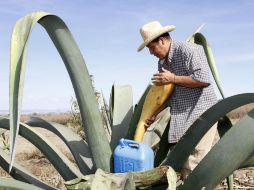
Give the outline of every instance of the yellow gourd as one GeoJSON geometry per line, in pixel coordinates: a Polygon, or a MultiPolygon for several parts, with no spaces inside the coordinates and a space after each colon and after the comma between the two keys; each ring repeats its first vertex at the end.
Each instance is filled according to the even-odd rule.
{"type": "Polygon", "coordinates": [[[168,85],[163,85],[159,86],[153,85],[152,86],[149,91],[145,99],[141,114],[140,119],[138,123],[134,137],[134,140],[140,142],[143,140],[143,137],[146,130],[144,126],[146,119],[148,119],[152,117],[160,108],[165,102],[172,93],[174,88],[174,84],[166,84],[168,85]]]}

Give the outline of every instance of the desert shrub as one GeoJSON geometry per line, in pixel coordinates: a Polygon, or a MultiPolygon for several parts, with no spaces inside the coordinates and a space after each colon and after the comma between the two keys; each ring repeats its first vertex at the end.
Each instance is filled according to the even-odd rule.
{"type": "Polygon", "coordinates": [[[80,111],[77,100],[73,97],[71,99],[71,116],[69,121],[67,125],[67,126],[71,128],[85,140],[86,140],[86,137],[84,131],[84,126],[81,118],[80,111]]]}

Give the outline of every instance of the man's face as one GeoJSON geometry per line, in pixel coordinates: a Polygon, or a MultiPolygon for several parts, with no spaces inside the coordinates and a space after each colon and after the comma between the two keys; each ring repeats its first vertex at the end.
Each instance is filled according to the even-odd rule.
{"type": "Polygon", "coordinates": [[[165,44],[162,37],[161,39],[160,37],[159,41],[155,42],[152,42],[147,45],[147,47],[149,50],[151,55],[153,55],[160,59],[164,59],[167,55],[167,51],[165,51],[165,44]]]}

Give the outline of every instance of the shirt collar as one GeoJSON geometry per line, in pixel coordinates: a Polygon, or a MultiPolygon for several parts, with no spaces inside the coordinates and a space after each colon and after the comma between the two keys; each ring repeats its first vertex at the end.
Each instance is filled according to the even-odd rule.
{"type": "Polygon", "coordinates": [[[174,43],[173,39],[171,39],[170,48],[170,50],[168,56],[168,61],[171,62],[173,57],[174,49],[175,45],[174,47],[174,43]]]}

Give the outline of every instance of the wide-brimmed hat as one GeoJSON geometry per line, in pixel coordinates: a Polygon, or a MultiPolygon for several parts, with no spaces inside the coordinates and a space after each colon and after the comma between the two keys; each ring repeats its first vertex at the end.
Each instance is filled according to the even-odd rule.
{"type": "Polygon", "coordinates": [[[139,47],[138,49],[138,53],[140,51],[152,41],[161,35],[167,32],[170,32],[174,30],[175,28],[175,26],[173,25],[163,26],[157,21],[152,21],[142,26],[140,30],[140,33],[144,41],[139,47]]]}

